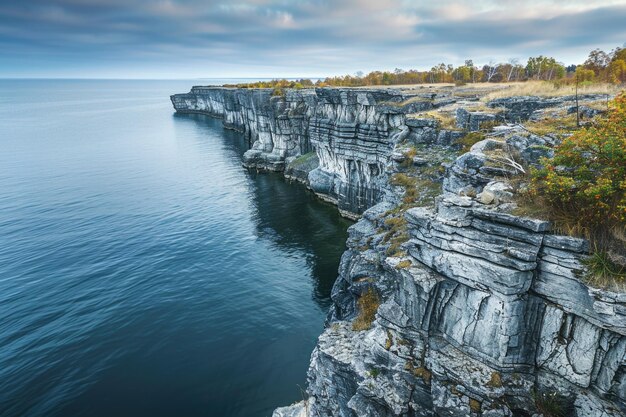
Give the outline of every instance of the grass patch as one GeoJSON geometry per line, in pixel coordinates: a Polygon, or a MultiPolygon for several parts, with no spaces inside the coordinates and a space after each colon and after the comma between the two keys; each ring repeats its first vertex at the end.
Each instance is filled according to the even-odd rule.
{"type": "Polygon", "coordinates": [[[606,251],[598,250],[592,253],[583,263],[588,268],[588,272],[584,277],[585,282],[597,287],[610,288],[623,291],[626,287],[626,267],[617,264],[612,261],[606,251]]]}
{"type": "Polygon", "coordinates": [[[470,410],[475,413],[479,413],[481,409],[481,403],[477,400],[470,398],[469,403],[470,410]]]}
{"type": "Polygon", "coordinates": [[[451,114],[437,111],[431,111],[427,112],[419,113],[419,117],[428,118],[437,120],[440,129],[451,130],[460,130],[456,125],[456,117],[451,114]]]}
{"type": "Polygon", "coordinates": [[[465,135],[461,138],[456,141],[456,144],[459,144],[461,147],[460,152],[463,153],[469,152],[472,146],[477,143],[485,139],[484,133],[480,132],[470,132],[465,135]]]}
{"type": "Polygon", "coordinates": [[[541,120],[524,122],[523,126],[530,132],[539,136],[554,135],[561,136],[572,132],[578,129],[576,118],[576,114],[563,115],[556,117],[548,117],[541,120]]]}
{"type": "Polygon", "coordinates": [[[432,374],[429,370],[424,367],[414,368],[413,373],[414,375],[420,378],[428,385],[430,385],[432,374]]]}
{"type": "Polygon", "coordinates": [[[373,322],[380,303],[378,295],[373,288],[369,288],[365,294],[361,295],[357,302],[359,313],[352,324],[352,329],[355,331],[361,331],[370,329],[373,322]]]}
{"type": "Polygon", "coordinates": [[[537,411],[545,417],[565,417],[569,416],[568,411],[569,405],[567,399],[555,392],[540,392],[534,391],[532,394],[532,398],[537,409],[537,411]]]}
{"type": "Polygon", "coordinates": [[[405,158],[405,159],[400,165],[405,168],[407,168],[411,167],[413,163],[413,159],[417,154],[417,149],[414,147],[409,147],[403,154],[405,158]]]}
{"type": "Polygon", "coordinates": [[[390,181],[391,185],[404,187],[405,191],[401,206],[397,208],[396,213],[405,212],[407,208],[422,206],[426,205],[432,202],[434,198],[441,193],[441,184],[437,182],[427,179],[417,179],[416,177],[410,176],[404,173],[398,173],[393,175],[390,181]]]}
{"type": "Polygon", "coordinates": [[[406,221],[403,216],[399,216],[395,217],[392,217],[385,219],[385,224],[389,229],[382,240],[384,244],[388,242],[391,243],[386,252],[388,256],[400,257],[406,255],[400,249],[402,244],[409,240],[409,236],[407,230],[406,221]]]}
{"type": "MultiPolygon", "coordinates": [[[[546,81],[525,81],[527,82],[509,83],[503,88],[491,92],[483,97],[483,101],[490,101],[499,98],[518,96],[527,96],[556,97],[575,94],[576,88],[574,84],[562,84],[546,81]]],[[[588,84],[579,84],[578,89],[578,94],[615,94],[621,89],[618,85],[603,83],[592,83],[588,84]]]]}
{"type": "Polygon", "coordinates": [[[297,167],[305,164],[315,157],[317,152],[313,151],[299,156],[295,159],[289,164],[293,167],[297,167]]]}
{"type": "Polygon", "coordinates": [[[393,337],[390,331],[388,329],[387,331],[387,338],[385,344],[385,349],[389,351],[392,346],[393,346],[393,337]]]}
{"type": "Polygon", "coordinates": [[[382,102],[379,104],[387,105],[395,107],[401,107],[414,103],[418,102],[425,103],[429,103],[433,102],[433,100],[428,98],[417,96],[413,97],[411,97],[403,101],[399,102],[388,101],[382,102]]]}
{"type": "Polygon", "coordinates": [[[420,367],[415,367],[412,362],[408,361],[405,365],[404,369],[410,372],[415,376],[420,378],[428,385],[430,385],[432,374],[429,370],[422,366],[420,367]]]}
{"type": "Polygon", "coordinates": [[[412,262],[411,261],[407,259],[399,262],[396,267],[398,269],[404,269],[409,268],[412,264],[412,262]]]}
{"type": "Polygon", "coordinates": [[[499,372],[495,371],[493,372],[492,372],[490,380],[486,385],[493,388],[499,388],[503,386],[501,374],[499,372]]]}
{"type": "Polygon", "coordinates": [[[398,173],[393,175],[391,179],[390,184],[396,186],[401,186],[406,188],[415,186],[417,181],[415,178],[403,173],[398,173]]]}

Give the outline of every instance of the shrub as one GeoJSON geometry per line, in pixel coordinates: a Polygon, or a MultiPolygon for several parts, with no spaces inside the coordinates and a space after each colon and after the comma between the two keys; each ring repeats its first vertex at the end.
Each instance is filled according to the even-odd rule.
{"type": "Polygon", "coordinates": [[[360,331],[369,329],[375,318],[376,313],[380,304],[378,296],[376,292],[373,288],[369,288],[367,292],[360,297],[357,302],[359,313],[353,322],[352,327],[353,331],[360,331]]]}
{"type": "Polygon", "coordinates": [[[380,370],[376,368],[372,368],[372,369],[368,371],[369,376],[375,379],[376,378],[380,375],[380,370]]]}
{"type": "Polygon", "coordinates": [[[455,142],[461,146],[460,152],[463,153],[469,152],[472,146],[477,143],[485,139],[485,135],[480,132],[472,132],[468,133],[461,138],[455,142]]]}
{"type": "Polygon", "coordinates": [[[614,99],[607,115],[589,127],[582,128],[566,139],[556,148],[554,157],[543,161],[544,168],[533,171],[529,194],[544,199],[548,205],[551,217],[557,228],[589,238],[599,251],[606,250],[616,230],[623,230],[626,223],[626,93],[622,93],[614,99]]]}
{"type": "Polygon", "coordinates": [[[394,174],[390,181],[391,185],[397,186],[401,186],[406,188],[410,187],[414,187],[416,183],[416,179],[407,175],[403,173],[396,173],[398,174],[394,174]]]}
{"type": "Polygon", "coordinates": [[[569,415],[568,410],[570,406],[567,399],[555,392],[540,392],[534,391],[532,395],[537,411],[545,417],[565,417],[569,415]]]}

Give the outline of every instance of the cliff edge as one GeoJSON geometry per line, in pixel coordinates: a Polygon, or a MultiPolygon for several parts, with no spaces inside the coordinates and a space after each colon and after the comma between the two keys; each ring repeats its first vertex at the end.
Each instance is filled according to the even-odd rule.
{"type": "MultiPolygon", "coordinates": [[[[275,410],[274,417],[299,416],[624,416],[626,412],[626,293],[591,287],[583,279],[589,246],[586,240],[554,234],[548,221],[516,215],[513,185],[519,174],[551,153],[559,138],[526,128],[525,123],[553,120],[571,112],[574,98],[511,97],[482,103],[466,92],[417,90],[413,93],[385,90],[345,89],[286,90],[284,95],[273,96],[271,90],[255,90],[194,87],[190,93],[171,96],[176,111],[206,113],[223,119],[225,126],[244,132],[255,143],[243,159],[246,166],[285,171],[308,184],[319,195],[336,203],[343,213],[361,219],[349,229],[348,247],[342,258],[326,327],[311,357],[306,401],[275,410]]],[[[592,117],[598,110],[593,104],[602,97],[579,97],[592,117]]]]}

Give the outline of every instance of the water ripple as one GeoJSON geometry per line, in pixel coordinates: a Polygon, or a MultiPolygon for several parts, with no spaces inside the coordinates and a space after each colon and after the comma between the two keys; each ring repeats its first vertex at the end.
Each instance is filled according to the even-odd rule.
{"type": "Polygon", "coordinates": [[[337,216],[336,209],[320,202],[300,186],[284,182],[280,176],[248,173],[241,166],[241,153],[248,147],[243,136],[223,129],[218,121],[200,116],[172,116],[168,94],[189,89],[193,82],[32,81],[16,82],[0,81],[0,264],[0,416],[266,416],[276,406],[299,400],[311,351],[322,326],[348,223],[337,216]]]}

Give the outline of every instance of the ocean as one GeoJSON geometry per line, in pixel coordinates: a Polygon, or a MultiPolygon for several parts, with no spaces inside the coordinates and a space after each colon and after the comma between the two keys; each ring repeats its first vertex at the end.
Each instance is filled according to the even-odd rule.
{"type": "Polygon", "coordinates": [[[302,399],[310,355],[330,304],[329,298],[350,222],[340,217],[334,207],[320,201],[300,184],[290,183],[277,174],[249,172],[241,166],[241,155],[250,146],[241,134],[224,129],[220,121],[202,115],[175,115],[168,95],[189,90],[192,85],[245,81],[237,80],[141,81],[103,80],[0,80],[0,416],[187,416],[269,416],[274,408],[302,399]]]}

